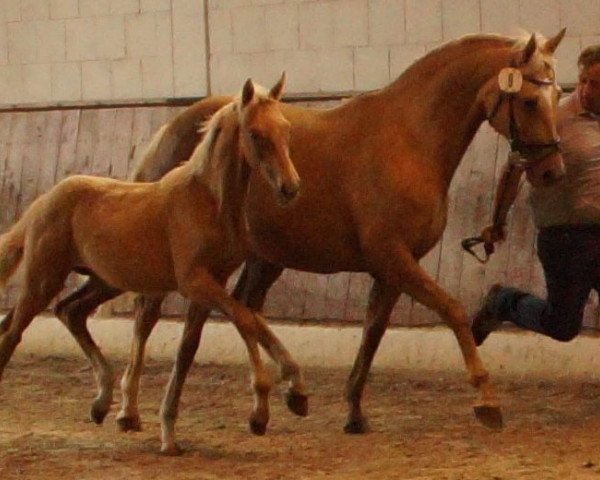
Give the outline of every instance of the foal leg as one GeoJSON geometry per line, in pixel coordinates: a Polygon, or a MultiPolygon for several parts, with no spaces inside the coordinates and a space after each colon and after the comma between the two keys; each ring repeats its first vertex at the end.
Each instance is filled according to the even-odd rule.
{"type": "Polygon", "coordinates": [[[87,327],[87,320],[90,314],[101,304],[117,296],[122,292],[107,285],[96,276],[91,275],[84,285],[61,301],[55,306],[55,314],[68,329],[77,342],[92,366],[96,382],[98,393],[91,406],[90,417],[96,424],[101,424],[110,409],[113,397],[114,376],[112,368],[93,339],[87,327]]]}
{"type": "Polygon", "coordinates": [[[470,327],[470,323],[465,309],[459,301],[451,297],[438,285],[431,278],[419,265],[408,249],[403,244],[398,244],[391,255],[383,249],[373,252],[373,259],[377,258],[379,270],[377,277],[385,279],[387,283],[409,294],[416,300],[437,313],[452,330],[459,344],[465,363],[470,375],[470,383],[480,391],[480,400],[474,407],[476,417],[487,426],[494,428],[502,428],[502,415],[492,388],[489,381],[489,376],[480,359],[470,327]],[[383,256],[376,257],[379,253],[383,256]]]}
{"type": "Polygon", "coordinates": [[[203,308],[193,302],[188,310],[180,343],[175,362],[160,409],[161,425],[161,453],[168,455],[178,455],[182,452],[175,440],[175,424],[178,413],[179,399],[181,395],[185,379],[195,356],[200,342],[201,334],[204,324],[210,313],[211,308],[203,308]]]}
{"type": "Polygon", "coordinates": [[[62,288],[68,272],[61,272],[59,268],[53,270],[51,266],[49,270],[53,275],[45,275],[46,271],[38,272],[30,268],[26,273],[24,282],[15,307],[8,315],[10,319],[8,327],[0,339],[0,381],[4,370],[16,348],[21,341],[23,332],[30,324],[34,317],[43,311],[62,288]]]}
{"type": "Polygon", "coordinates": [[[349,407],[348,419],[343,431],[347,433],[364,433],[368,428],[367,422],[361,411],[361,399],[371,365],[380,342],[389,324],[389,318],[392,310],[399,296],[397,290],[387,285],[375,280],[370,292],[368,307],[362,334],[361,344],[351,372],[346,384],[346,397],[349,407]]]}
{"type": "MultiPolygon", "coordinates": [[[[200,308],[204,305],[207,310],[218,308],[232,320],[246,344],[253,369],[252,374],[252,382],[255,404],[249,421],[251,432],[260,435],[265,433],[269,417],[268,395],[272,385],[270,374],[262,362],[257,341],[257,321],[253,313],[246,307],[228,295],[222,284],[218,282],[205,270],[196,270],[193,275],[188,276],[188,280],[180,284],[181,292],[200,308]]],[[[174,424],[176,419],[179,400],[186,375],[198,346],[201,327],[198,322],[192,322],[188,316],[174,367],[161,408],[162,445],[161,452],[172,454],[180,452],[174,440],[174,424]]]]}
{"type": "MultiPolygon", "coordinates": [[[[259,327],[259,341],[274,361],[279,365],[281,378],[285,381],[289,380],[289,386],[285,398],[288,408],[294,413],[301,416],[306,416],[308,412],[308,400],[305,386],[301,371],[297,363],[269,328],[266,322],[262,317],[257,315],[257,319],[259,327]]],[[[237,282],[232,296],[241,301],[251,309],[255,311],[262,310],[268,290],[283,272],[283,268],[255,257],[246,260],[243,270],[237,282]]]]}
{"type": "Polygon", "coordinates": [[[144,355],[146,343],[148,338],[159,319],[161,314],[161,305],[165,296],[155,296],[138,295],[135,300],[135,312],[134,335],[131,347],[129,362],[121,380],[122,404],[121,409],[117,416],[117,422],[121,431],[141,431],[141,419],[139,414],[138,401],[140,378],[144,364],[144,355]]]}

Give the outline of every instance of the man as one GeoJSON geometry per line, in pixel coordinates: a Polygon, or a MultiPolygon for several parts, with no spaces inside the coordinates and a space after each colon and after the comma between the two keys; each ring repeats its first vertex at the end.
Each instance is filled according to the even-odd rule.
{"type": "MultiPolygon", "coordinates": [[[[576,89],[572,94],[561,100],[558,110],[558,131],[561,138],[561,150],[566,168],[566,176],[552,186],[532,188],[530,197],[535,223],[538,228],[537,251],[543,268],[547,290],[547,301],[519,289],[493,285],[485,298],[482,306],[473,319],[472,331],[477,345],[482,344],[489,334],[504,321],[509,321],[520,327],[544,334],[560,341],[570,341],[580,332],[585,305],[591,289],[600,290],[600,44],[585,49],[578,58],[579,77],[576,89]]],[[[502,238],[502,233],[494,239],[502,238]]]]}

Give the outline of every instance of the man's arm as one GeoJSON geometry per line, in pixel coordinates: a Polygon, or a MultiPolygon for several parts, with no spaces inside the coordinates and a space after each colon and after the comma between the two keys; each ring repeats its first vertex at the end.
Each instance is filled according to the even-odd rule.
{"type": "Polygon", "coordinates": [[[507,215],[518,194],[520,181],[522,175],[524,171],[522,168],[513,164],[509,161],[503,168],[494,199],[494,206],[492,220],[492,224],[484,228],[481,233],[481,237],[486,244],[492,244],[505,240],[506,236],[505,228],[507,215]]]}

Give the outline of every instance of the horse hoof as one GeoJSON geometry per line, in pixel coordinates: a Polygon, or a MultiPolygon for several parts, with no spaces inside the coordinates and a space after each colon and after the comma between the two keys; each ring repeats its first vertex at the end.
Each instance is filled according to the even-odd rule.
{"type": "Polygon", "coordinates": [[[266,432],[267,427],[267,423],[266,422],[262,422],[252,419],[249,422],[250,429],[253,434],[259,436],[263,436],[266,432]]]}
{"type": "Polygon", "coordinates": [[[102,406],[98,406],[95,402],[91,408],[90,413],[90,417],[93,422],[99,425],[101,425],[103,422],[105,418],[108,413],[108,409],[102,406]]]}
{"type": "Polygon", "coordinates": [[[307,395],[302,394],[293,392],[287,392],[285,395],[285,399],[288,409],[298,416],[304,417],[308,415],[308,399],[307,395]]]}
{"type": "Polygon", "coordinates": [[[366,420],[362,419],[351,419],[353,420],[348,420],[344,427],[344,432],[348,434],[362,434],[368,432],[368,426],[366,420]]]}
{"type": "Polygon", "coordinates": [[[175,443],[167,445],[162,444],[164,445],[161,446],[160,454],[166,456],[181,456],[184,452],[185,451],[181,448],[175,443]]]}
{"type": "Polygon", "coordinates": [[[127,432],[131,431],[138,432],[142,431],[140,416],[134,416],[128,417],[123,415],[123,416],[119,415],[116,420],[119,428],[122,432],[127,432]]]}
{"type": "Polygon", "coordinates": [[[482,405],[478,405],[473,407],[476,418],[485,426],[495,430],[499,430],[503,428],[503,419],[502,414],[500,408],[496,406],[482,405]]]}

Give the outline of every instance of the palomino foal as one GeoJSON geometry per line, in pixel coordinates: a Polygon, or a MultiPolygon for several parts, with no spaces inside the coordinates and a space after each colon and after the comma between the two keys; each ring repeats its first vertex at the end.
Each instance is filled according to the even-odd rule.
{"type": "MultiPolygon", "coordinates": [[[[152,295],[177,290],[192,301],[194,309],[207,313],[212,309],[219,309],[232,320],[245,342],[251,362],[255,404],[249,421],[253,433],[264,434],[269,417],[268,394],[272,385],[271,377],[261,360],[258,345],[259,341],[280,366],[284,377],[290,380],[290,394],[297,399],[290,408],[299,414],[306,414],[306,397],[299,367],[263,320],[227,294],[224,285],[229,276],[242,262],[247,254],[246,229],[243,209],[251,170],[257,170],[276,193],[281,205],[292,201],[299,189],[299,178],[289,156],[288,144],[290,125],[280,112],[279,101],[285,80],[284,76],[270,91],[255,87],[251,80],[246,81],[240,97],[222,108],[208,122],[204,138],[188,162],[155,183],[133,183],[88,176],[74,176],[66,179],[35,201],[8,233],[0,237],[0,285],[4,284],[22,262],[24,282],[15,307],[3,321],[0,339],[0,376],[29,324],[63,288],[65,278],[72,269],[87,271],[115,289],[141,292],[152,295]]],[[[178,402],[186,375],[198,345],[200,325],[188,316],[174,367],[161,409],[162,452],[178,453],[174,432],[178,402]]],[[[112,398],[101,397],[97,400],[107,411],[112,398]]]]}

